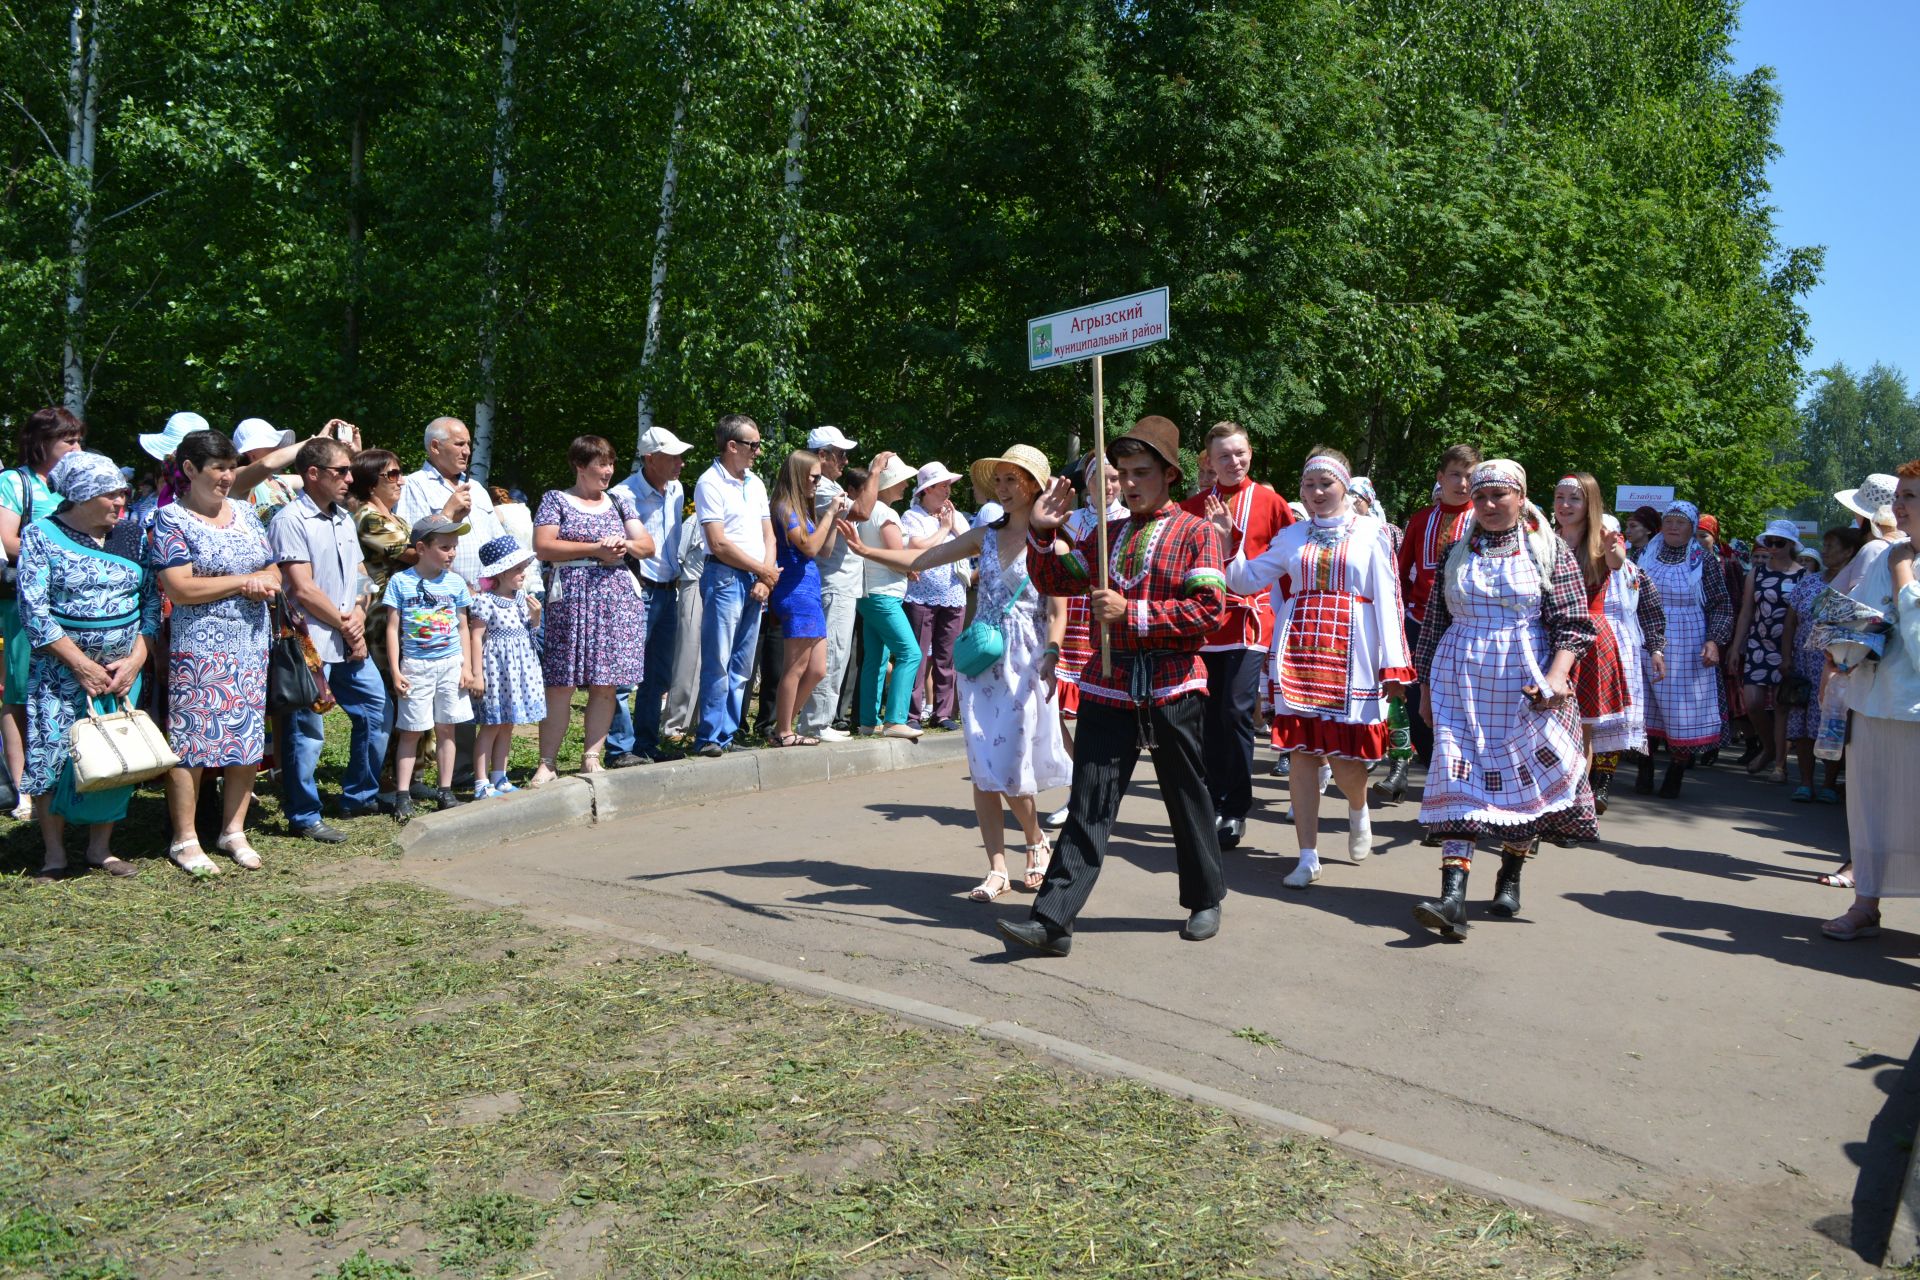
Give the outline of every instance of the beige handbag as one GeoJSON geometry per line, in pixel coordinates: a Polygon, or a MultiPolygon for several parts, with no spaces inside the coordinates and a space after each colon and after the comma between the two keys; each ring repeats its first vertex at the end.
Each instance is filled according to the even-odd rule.
{"type": "Polygon", "coordinates": [[[103,715],[94,710],[92,697],[88,699],[88,713],[76,719],[70,731],[70,748],[76,788],[80,794],[131,786],[154,778],[181,764],[166,737],[145,712],[133,707],[122,697],[116,700],[116,709],[103,715]]]}

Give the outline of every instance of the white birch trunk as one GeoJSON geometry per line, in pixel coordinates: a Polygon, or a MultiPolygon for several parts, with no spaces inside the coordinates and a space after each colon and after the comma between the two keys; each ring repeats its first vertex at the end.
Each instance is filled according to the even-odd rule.
{"type": "Polygon", "coordinates": [[[479,360],[480,398],[475,407],[470,468],[474,477],[483,483],[489,478],[498,406],[497,363],[500,334],[500,277],[503,265],[509,165],[513,138],[514,72],[519,17],[517,4],[503,21],[500,48],[500,78],[492,152],[492,201],[479,360]]]}
{"type": "Polygon", "coordinates": [[[786,415],[786,391],[790,359],[795,342],[787,312],[791,304],[794,250],[804,173],[804,156],[810,112],[811,72],[802,69],[801,99],[792,112],[784,178],[785,218],[777,252],[780,281],[779,305],[781,312],[779,356],[773,376],[783,422],[786,415]]]}
{"type": "Polygon", "coordinates": [[[678,162],[691,88],[690,77],[683,77],[675,107],[662,179],[645,335],[638,373],[636,468],[640,456],[638,442],[655,425],[648,380],[659,349],[665,287],[668,276],[669,250],[672,226],[677,206],[678,162]]]}
{"type": "Polygon", "coordinates": [[[72,191],[69,207],[69,269],[62,364],[64,406],[77,416],[83,416],[90,391],[85,364],[84,331],[88,282],[88,255],[91,242],[95,163],[99,119],[101,21],[96,11],[90,21],[83,4],[76,3],[70,13],[70,57],[67,101],[69,130],[67,164],[72,191]]]}

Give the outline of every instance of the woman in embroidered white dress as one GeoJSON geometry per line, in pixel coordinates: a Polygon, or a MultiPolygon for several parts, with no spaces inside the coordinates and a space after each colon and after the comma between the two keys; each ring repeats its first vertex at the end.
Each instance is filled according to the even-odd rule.
{"type": "Polygon", "coordinates": [[[1055,671],[1066,626],[1065,600],[1039,595],[1028,582],[1026,566],[1028,519],[1033,502],[1046,488],[1052,476],[1045,456],[1029,446],[1015,445],[998,458],[979,459],[970,468],[975,494],[992,493],[1004,511],[999,519],[919,552],[863,545],[851,523],[840,521],[840,531],[853,553],[903,571],[918,572],[978,556],[976,621],[996,622],[1006,642],[1003,657],[976,677],[958,673],[958,694],[976,811],[988,860],[988,874],[968,895],[974,902],[991,902],[1012,888],[1006,863],[1003,803],[1019,824],[1027,842],[1023,887],[1032,892],[1042,884],[1052,855],[1036,806],[1038,792],[1070,783],[1073,764],[1065,749],[1055,699],[1055,671]]]}
{"type": "Polygon", "coordinates": [[[1501,863],[1490,913],[1511,918],[1520,908],[1520,871],[1542,835],[1558,842],[1594,839],[1596,825],[1572,675],[1596,635],[1584,581],[1571,549],[1551,530],[1543,512],[1526,498],[1526,472],[1517,462],[1498,458],[1476,466],[1470,482],[1474,512],[1435,579],[1415,656],[1424,712],[1434,731],[1434,752],[1423,792],[1420,822],[1442,838],[1442,896],[1414,907],[1416,921],[1455,941],[1466,933],[1464,898],[1476,838],[1501,840],[1501,863]]]}
{"type": "Polygon", "coordinates": [[[1299,493],[1311,519],[1282,528],[1264,553],[1250,562],[1238,553],[1227,569],[1229,591],[1243,595],[1269,587],[1275,624],[1269,671],[1272,694],[1271,744],[1296,757],[1290,774],[1299,862],[1281,883],[1303,890],[1321,875],[1318,847],[1320,765],[1326,763],[1349,806],[1348,853],[1353,862],[1367,858],[1372,847],[1367,785],[1368,766],[1386,757],[1390,747],[1390,698],[1413,680],[1391,538],[1383,521],[1353,514],[1347,501],[1351,476],[1346,458],[1336,450],[1316,446],[1304,465],[1299,493]]]}

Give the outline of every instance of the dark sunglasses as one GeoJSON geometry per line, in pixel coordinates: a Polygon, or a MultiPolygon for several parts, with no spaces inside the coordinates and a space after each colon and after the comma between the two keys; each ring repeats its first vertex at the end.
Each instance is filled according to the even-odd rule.
{"type": "Polygon", "coordinates": [[[350,475],[352,469],[350,464],[329,466],[325,465],[317,465],[315,470],[327,472],[337,475],[350,475]]]}
{"type": "Polygon", "coordinates": [[[396,467],[382,472],[380,478],[384,480],[394,480],[403,478],[404,473],[401,469],[396,467]]]}
{"type": "Polygon", "coordinates": [[[1761,547],[1770,549],[1783,548],[1795,545],[1788,540],[1779,538],[1764,537],[1758,540],[1761,547]]]}
{"type": "Polygon", "coordinates": [[[764,447],[764,442],[757,439],[750,441],[743,441],[737,440],[730,442],[757,452],[761,451],[764,447]]]}

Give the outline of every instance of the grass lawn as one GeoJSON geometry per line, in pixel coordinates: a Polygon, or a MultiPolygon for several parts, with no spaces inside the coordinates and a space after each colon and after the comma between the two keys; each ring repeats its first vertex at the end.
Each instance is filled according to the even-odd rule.
{"type": "MultiPolygon", "coordinates": [[[[96,875],[48,886],[0,876],[0,1274],[57,1277],[275,1276],[381,1280],[402,1276],[1106,1276],[1321,1275],[1335,1277],[1606,1276],[1632,1251],[1468,1195],[1357,1164],[1320,1143],[1273,1134],[1144,1088],[1041,1065],[1004,1045],[917,1027],[728,978],[676,957],[622,951],[599,939],[541,935],[510,912],[483,912],[395,878],[384,819],[353,822],[353,844],[329,849],[277,837],[270,812],[257,840],[268,869],[198,883],[158,861],[127,882],[96,875]]],[[[165,846],[156,799],[140,799],[122,847],[129,855],[165,846]]],[[[5,834],[5,863],[16,872],[38,864],[37,836],[19,826],[5,834]]]]}

